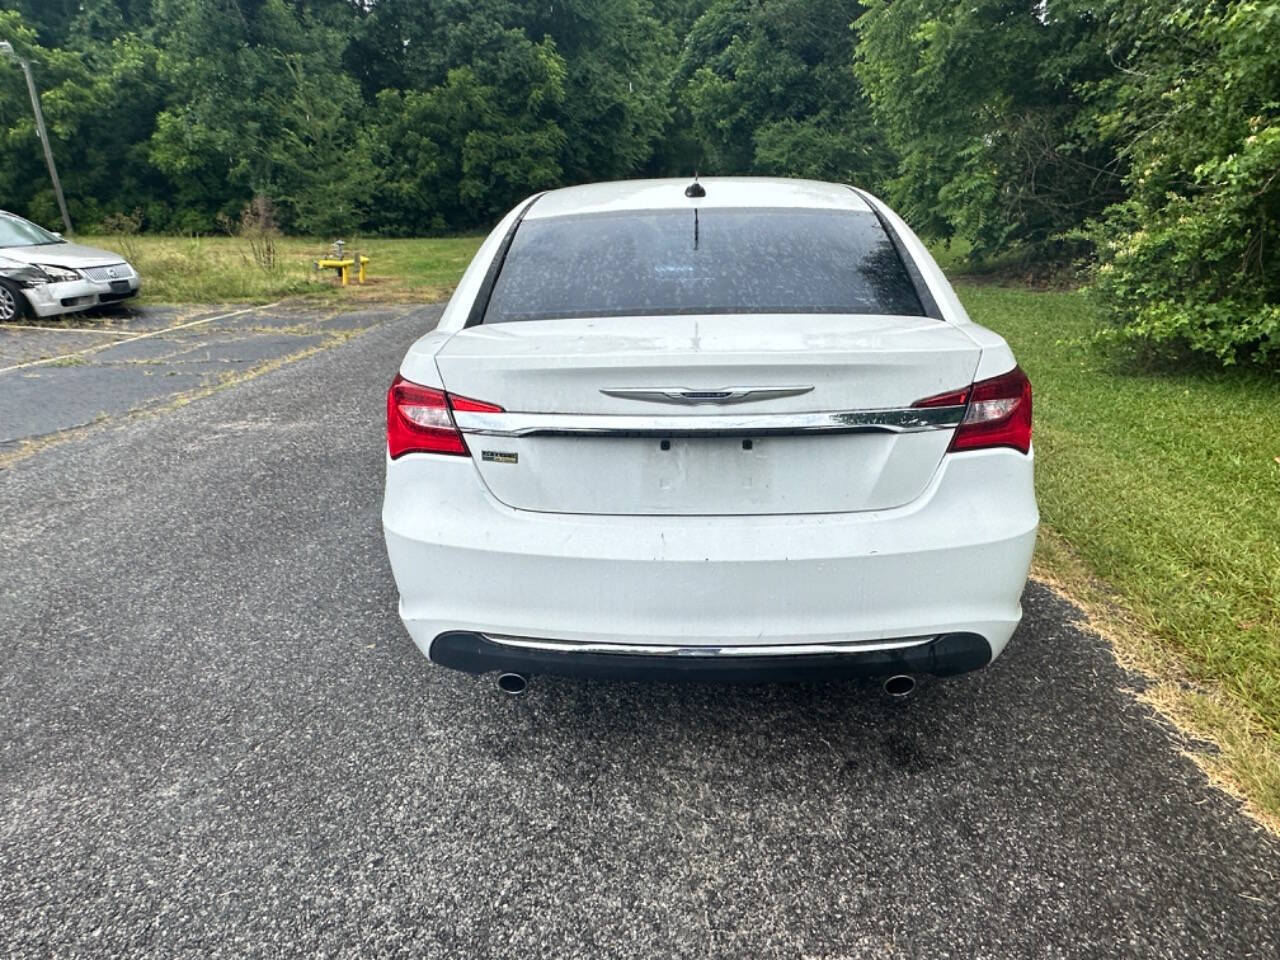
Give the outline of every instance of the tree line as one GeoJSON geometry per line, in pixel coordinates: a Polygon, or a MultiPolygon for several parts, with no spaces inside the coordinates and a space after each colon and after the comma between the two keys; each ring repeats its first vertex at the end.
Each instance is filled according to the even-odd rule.
{"type": "MultiPolygon", "coordinates": [[[[974,257],[1084,264],[1110,321],[1108,336],[1167,352],[1197,352],[1224,362],[1275,363],[1280,341],[1280,2],[1233,0],[719,0],[0,0],[0,37],[33,62],[72,214],[83,229],[128,214],[152,232],[211,232],[257,197],[268,197],[284,230],[309,235],[415,235],[480,228],[531,192],[569,183],[650,175],[771,174],[854,182],[886,196],[927,239],[964,241],[974,257]]],[[[19,71],[0,60],[0,205],[50,224],[58,219],[19,71]]]]}

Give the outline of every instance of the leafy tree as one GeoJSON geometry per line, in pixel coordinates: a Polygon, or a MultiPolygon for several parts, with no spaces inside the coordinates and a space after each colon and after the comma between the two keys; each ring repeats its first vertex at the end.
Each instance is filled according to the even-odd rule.
{"type": "Polygon", "coordinates": [[[974,0],[960,5],[947,0],[899,0],[870,8],[858,21],[857,70],[871,97],[877,121],[902,161],[888,192],[906,218],[926,234],[940,239],[960,236],[970,241],[976,256],[1022,247],[1035,256],[1062,256],[1069,233],[1123,195],[1114,144],[1097,128],[1080,88],[1111,74],[1103,39],[1104,27],[1089,0],[1039,3],[1022,0],[974,0]]]}
{"type": "MultiPolygon", "coordinates": [[[[13,12],[0,12],[0,34],[30,61],[41,89],[43,110],[68,201],[78,225],[91,224],[115,209],[154,208],[156,196],[165,193],[165,179],[152,168],[145,147],[164,94],[156,68],[156,50],[130,34],[110,44],[94,44],[92,57],[69,49],[48,49],[37,44],[35,33],[13,12]]],[[[34,125],[25,83],[19,70],[0,60],[0,201],[45,223],[57,223],[59,216],[34,125]]]]}
{"type": "Polygon", "coordinates": [[[546,9],[529,26],[533,34],[553,37],[565,63],[565,95],[559,109],[559,122],[566,136],[562,164],[567,182],[622,178],[631,175],[648,161],[671,114],[669,82],[675,58],[674,32],[649,13],[648,4],[637,0],[559,0],[555,3],[535,5],[546,9]]]}
{"type": "Polygon", "coordinates": [[[30,40],[49,47],[59,46],[67,39],[71,25],[80,7],[81,0],[5,0],[0,5],[0,9],[5,9],[18,13],[22,22],[35,33],[30,40]]]}
{"type": "Polygon", "coordinates": [[[19,13],[26,24],[35,30],[38,42],[46,48],[73,46],[83,51],[84,46],[76,41],[89,37],[109,44],[126,33],[140,30],[149,22],[152,0],[0,0],[0,10],[6,9],[19,13]]]}
{"type": "Polygon", "coordinates": [[[370,151],[381,173],[375,195],[378,208],[392,212],[383,227],[394,232],[415,233],[488,223],[520,198],[561,180],[560,160],[565,138],[553,115],[563,97],[564,63],[549,42],[536,47],[539,77],[520,89],[525,95],[524,111],[514,126],[504,105],[505,93],[481,81],[468,66],[450,71],[445,84],[423,92],[384,91],[378,98],[375,117],[367,133],[370,151]]]}
{"type": "Polygon", "coordinates": [[[873,121],[866,99],[851,66],[855,36],[850,25],[863,12],[862,4],[848,0],[718,0],[692,25],[678,69],[679,93],[700,149],[699,167],[707,173],[762,173],[844,180],[877,187],[890,171],[891,157],[873,121]]]}
{"type": "MultiPolygon", "coordinates": [[[[45,213],[36,184],[47,181],[24,80],[21,73],[10,64],[0,59],[0,158],[0,206],[21,211],[30,211],[33,215],[45,213]]],[[[17,12],[0,11],[0,37],[9,40],[20,55],[32,60],[40,81],[45,82],[66,70],[71,65],[60,61],[52,74],[47,67],[48,52],[39,45],[36,33],[17,12]]],[[[57,210],[50,187],[48,195],[50,217],[40,217],[51,222],[57,218],[57,210]]]]}
{"type": "Polygon", "coordinates": [[[1096,273],[1096,290],[1118,328],[1114,336],[1166,352],[1190,350],[1230,364],[1245,358],[1266,363],[1280,358],[1280,88],[1280,2],[1174,3],[1156,8],[1127,0],[1110,6],[1111,51],[1122,70],[1098,91],[1111,108],[1100,117],[1101,135],[1119,139],[1130,162],[1127,200],[1110,208],[1095,231],[1101,263],[1096,273]]]}
{"type": "MultiPolygon", "coordinates": [[[[511,201],[514,183],[526,192],[567,182],[628,176],[647,163],[670,115],[669,80],[674,52],[674,33],[655,18],[643,0],[561,0],[553,3],[506,0],[451,0],[431,5],[405,0],[380,0],[365,12],[346,58],[364,65],[357,68],[366,96],[377,98],[376,125],[391,142],[418,138],[395,117],[396,103],[434,118],[446,115],[477,126],[449,132],[433,119],[432,156],[463,180],[432,187],[432,221],[468,226],[511,201]],[[469,196],[490,179],[495,187],[482,200],[451,205],[447,195],[469,196]]],[[[404,196],[422,195],[431,172],[406,170],[390,150],[382,189],[404,196]]]]}
{"type": "Polygon", "coordinates": [[[341,71],[342,37],[318,21],[304,8],[279,0],[156,0],[156,39],[162,51],[160,67],[169,91],[167,106],[159,115],[150,150],[153,163],[177,183],[177,224],[188,229],[209,229],[218,213],[234,217],[249,197],[260,193],[276,200],[285,227],[296,230],[349,229],[358,224],[358,191],[350,185],[372,177],[358,145],[357,121],[363,106],[356,83],[341,71]]]}

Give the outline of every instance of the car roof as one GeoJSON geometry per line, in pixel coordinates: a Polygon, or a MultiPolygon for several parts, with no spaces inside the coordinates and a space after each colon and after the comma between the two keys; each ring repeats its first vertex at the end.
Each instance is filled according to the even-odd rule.
{"type": "Polygon", "coordinates": [[[598,213],[647,210],[781,207],[872,212],[860,195],[846,185],[799,179],[740,177],[706,177],[698,181],[706,192],[702,198],[686,198],[685,191],[694,177],[595,183],[552,190],[540,197],[527,211],[525,220],[598,213]]]}

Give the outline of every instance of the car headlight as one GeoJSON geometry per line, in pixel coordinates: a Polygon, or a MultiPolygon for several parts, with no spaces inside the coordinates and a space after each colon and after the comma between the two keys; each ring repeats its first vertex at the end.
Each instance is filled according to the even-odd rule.
{"type": "Polygon", "coordinates": [[[37,267],[27,263],[0,256],[0,270],[6,278],[24,287],[32,287],[50,283],[50,277],[37,267]]]}
{"type": "Polygon", "coordinates": [[[73,281],[81,279],[81,275],[75,270],[54,265],[44,264],[36,264],[35,266],[49,276],[53,282],[58,282],[73,281]]]}

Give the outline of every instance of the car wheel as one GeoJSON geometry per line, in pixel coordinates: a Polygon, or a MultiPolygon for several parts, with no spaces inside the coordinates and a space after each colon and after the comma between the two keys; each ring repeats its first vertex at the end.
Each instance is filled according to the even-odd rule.
{"type": "Polygon", "coordinates": [[[23,318],[28,310],[25,298],[18,288],[8,281],[0,280],[0,322],[9,322],[23,318]]]}

